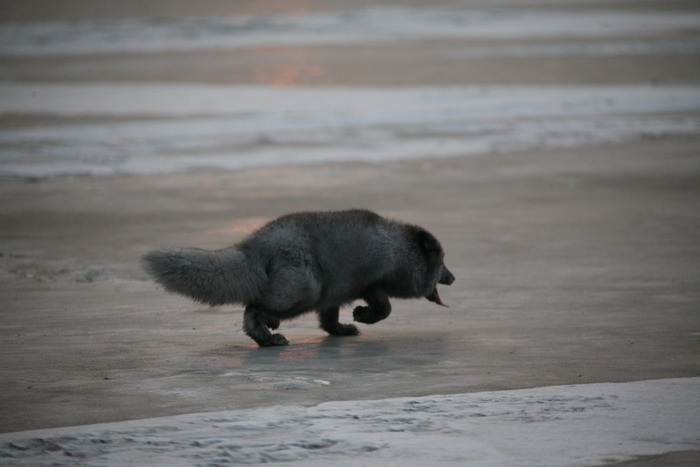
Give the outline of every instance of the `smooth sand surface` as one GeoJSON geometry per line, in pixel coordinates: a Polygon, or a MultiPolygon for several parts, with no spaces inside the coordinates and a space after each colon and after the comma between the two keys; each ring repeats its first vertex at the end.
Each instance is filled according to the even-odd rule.
{"type": "MultiPolygon", "coordinates": [[[[2,184],[3,266],[2,286],[3,332],[2,427],[7,431],[261,405],[533,387],[554,384],[621,381],[698,375],[700,365],[698,311],[700,266],[700,211],[696,208],[700,187],[700,161],[697,137],[420,162],[281,168],[218,174],[63,178],[38,182],[6,182],[2,184]],[[446,262],[458,279],[441,293],[451,308],[440,308],[426,301],[396,301],[391,318],[372,326],[361,326],[361,337],[326,338],[311,314],[281,326],[293,345],[277,349],[258,349],[241,330],[242,311],[234,307],[209,308],[166,294],[145,277],[138,264],[140,255],[156,246],[179,245],[219,248],[235,242],[268,219],[290,211],[306,209],[339,209],[366,205],[386,215],[424,225],[438,236],[446,248],[446,262]],[[294,381],[296,376],[331,381],[331,386],[307,384],[297,390],[285,390],[278,379],[294,381]]],[[[346,321],[352,320],[349,309],[342,313],[346,321]]]]}

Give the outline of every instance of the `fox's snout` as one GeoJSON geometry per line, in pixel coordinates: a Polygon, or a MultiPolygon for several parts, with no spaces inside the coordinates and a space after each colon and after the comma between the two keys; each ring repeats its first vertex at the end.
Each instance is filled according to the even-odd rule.
{"type": "Polygon", "coordinates": [[[450,285],[454,282],[455,278],[455,276],[446,268],[448,267],[443,266],[443,270],[440,278],[438,282],[439,284],[450,285]]]}

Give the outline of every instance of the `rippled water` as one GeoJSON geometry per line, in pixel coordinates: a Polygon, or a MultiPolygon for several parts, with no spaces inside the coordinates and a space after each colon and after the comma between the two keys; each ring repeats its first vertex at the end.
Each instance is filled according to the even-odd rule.
{"type": "MultiPolygon", "coordinates": [[[[271,165],[354,160],[382,161],[390,159],[464,155],[474,153],[618,141],[677,134],[696,134],[700,126],[700,86],[638,84],[613,85],[530,86],[278,87],[254,83],[222,85],[199,83],[176,84],[138,77],[140,82],[88,82],[76,84],[53,82],[0,82],[0,116],[23,116],[47,123],[7,126],[0,133],[0,174],[14,178],[76,173],[97,174],[166,172],[208,168],[235,169],[271,165]]],[[[624,12],[595,9],[575,11],[522,9],[414,8],[376,6],[340,11],[279,14],[186,17],[167,20],[147,18],[107,20],[0,23],[0,57],[19,57],[23,60],[82,56],[97,60],[115,53],[158,57],[156,52],[222,49],[240,50],[256,46],[305,44],[316,48],[341,43],[409,43],[413,40],[456,40],[433,52],[449,60],[479,57],[605,57],[658,54],[694,55],[700,51],[700,40],[682,33],[700,30],[700,15],[690,12],[624,12]]]]}
{"type": "MultiPolygon", "coordinates": [[[[608,34],[651,33],[700,27],[700,14],[677,12],[620,12],[600,10],[571,12],[567,11],[523,9],[517,10],[492,9],[484,10],[438,8],[404,8],[380,6],[353,10],[296,14],[238,15],[219,17],[199,17],[164,20],[143,18],[102,21],[72,21],[0,25],[0,55],[80,54],[114,52],[142,52],[246,47],[268,44],[317,44],[405,40],[415,38],[563,38],[604,36],[608,34]]],[[[697,42],[693,42],[692,51],[697,52],[697,42]]]]}

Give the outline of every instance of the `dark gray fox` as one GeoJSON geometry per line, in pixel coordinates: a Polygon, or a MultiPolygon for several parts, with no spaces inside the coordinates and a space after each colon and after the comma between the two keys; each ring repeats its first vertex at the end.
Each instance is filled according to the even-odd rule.
{"type": "Polygon", "coordinates": [[[355,325],[338,323],[339,308],[357,299],[363,299],[368,305],[354,307],[354,321],[369,324],[388,318],[391,310],[389,297],[412,298],[423,297],[443,306],[436,284],[452,284],[455,278],[443,263],[444,253],[438,240],[423,228],[390,220],[364,209],[337,212],[306,212],[290,214],[273,220],[235,246],[215,251],[191,248],[155,250],[143,257],[144,268],[168,291],[184,295],[197,301],[211,305],[234,303],[245,305],[244,331],[261,346],[286,345],[289,341],[281,334],[272,334],[269,329],[277,329],[281,321],[312,311],[318,312],[321,328],[333,336],[357,335],[359,331],[355,325]]]}

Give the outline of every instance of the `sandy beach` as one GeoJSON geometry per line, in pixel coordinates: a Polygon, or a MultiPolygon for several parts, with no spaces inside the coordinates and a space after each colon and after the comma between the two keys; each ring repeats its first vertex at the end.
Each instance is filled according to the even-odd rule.
{"type": "MultiPolygon", "coordinates": [[[[700,32],[700,9],[691,2],[592,2],[441,2],[429,8],[399,3],[302,2],[303,11],[283,2],[236,2],[208,2],[194,13],[186,2],[102,9],[89,2],[14,5],[0,13],[0,180],[0,451],[2,465],[132,465],[158,456],[142,440],[190,444],[231,436],[231,444],[212,442],[210,451],[186,451],[181,465],[277,462],[287,465],[422,465],[428,457],[401,455],[408,447],[470,440],[453,456],[440,457],[440,465],[660,465],[696,465],[700,457],[700,422],[693,422],[700,368],[700,32]],[[163,292],[141,271],[139,257],[160,246],[224,247],[239,241],[271,218],[293,211],[360,207],[428,228],[440,239],[457,282],[440,292],[449,309],[418,300],[396,300],[391,317],[347,338],[327,338],[312,314],[281,325],[291,346],[260,350],[241,330],[242,310],[232,306],[209,308],[163,292]],[[513,416],[528,399],[550,404],[560,396],[571,404],[540,424],[513,416]],[[306,417],[305,428],[293,433],[281,453],[279,444],[245,444],[306,417]],[[98,450],[87,449],[98,431],[120,433],[98,450]],[[389,417],[411,405],[431,408],[408,420],[389,417]],[[575,12],[583,23],[568,33],[555,25],[575,12]],[[596,428],[614,422],[609,446],[596,428]],[[374,422],[364,427],[343,424],[354,417],[374,422]],[[557,431],[581,441],[572,448],[557,431]],[[511,429],[507,443],[493,435],[511,429]],[[150,36],[147,47],[131,40],[150,36]],[[148,429],[166,426],[181,434],[148,429]]],[[[341,321],[352,321],[350,308],[341,311],[341,321]]]]}
{"type": "Polygon", "coordinates": [[[361,401],[328,402],[309,407],[291,405],[197,414],[38,431],[0,435],[0,456],[12,458],[14,465],[125,465],[143,464],[188,466],[195,465],[257,464],[322,466],[331,462],[335,465],[468,465],[553,466],[610,465],[626,457],[625,452],[635,451],[639,459],[617,465],[692,465],[697,459],[694,442],[685,436],[695,429],[700,409],[700,378],[682,378],[619,384],[592,384],[531,389],[361,401]],[[660,450],[674,452],[657,455],[660,450]]]}

